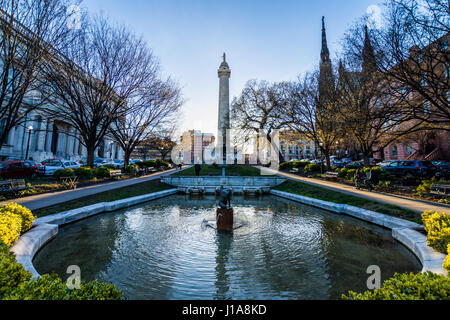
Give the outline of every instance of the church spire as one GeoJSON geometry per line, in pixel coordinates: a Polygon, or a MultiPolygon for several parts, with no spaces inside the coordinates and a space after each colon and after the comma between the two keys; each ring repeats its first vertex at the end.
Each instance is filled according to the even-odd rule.
{"type": "Polygon", "coordinates": [[[329,50],[327,44],[326,32],[325,23],[325,18],[323,15],[322,20],[322,43],[321,58],[321,62],[329,62],[330,60],[330,55],[329,50]]]}
{"type": "Polygon", "coordinates": [[[365,27],[365,34],[364,45],[362,53],[363,58],[362,67],[362,72],[365,74],[372,73],[370,72],[376,71],[376,61],[375,56],[374,49],[371,43],[367,25],[365,27]]]}

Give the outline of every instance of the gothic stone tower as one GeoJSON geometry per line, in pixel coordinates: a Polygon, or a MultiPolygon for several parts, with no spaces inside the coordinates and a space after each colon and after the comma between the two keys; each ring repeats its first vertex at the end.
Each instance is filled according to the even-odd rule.
{"type": "Polygon", "coordinates": [[[231,71],[227,62],[225,52],[223,56],[223,61],[220,66],[218,70],[219,84],[219,108],[218,131],[218,143],[221,143],[223,146],[222,152],[223,164],[226,164],[226,145],[228,141],[229,137],[227,137],[227,129],[230,129],[230,112],[229,89],[229,80],[231,75],[231,71]]]}
{"type": "Polygon", "coordinates": [[[332,67],[329,50],[327,46],[326,30],[325,25],[325,17],[322,17],[322,44],[320,65],[319,86],[319,97],[322,103],[325,103],[327,99],[331,98],[333,94],[334,90],[334,81],[332,67]]]}

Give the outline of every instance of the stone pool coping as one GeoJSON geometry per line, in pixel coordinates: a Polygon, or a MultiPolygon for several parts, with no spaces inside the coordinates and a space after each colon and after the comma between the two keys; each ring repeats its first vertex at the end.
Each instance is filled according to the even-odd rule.
{"type": "MultiPolygon", "coordinates": [[[[101,213],[114,211],[179,193],[177,189],[168,190],[130,198],[123,199],[111,202],[104,202],[36,219],[31,230],[20,237],[11,250],[16,256],[17,261],[36,278],[41,276],[34,267],[32,261],[35,255],[44,245],[58,235],[59,226],[63,226],[101,213]]],[[[271,190],[271,194],[297,202],[341,214],[345,214],[392,230],[392,236],[414,253],[423,265],[422,272],[429,271],[440,274],[447,274],[442,266],[446,256],[427,246],[426,236],[417,231],[423,229],[421,225],[408,221],[348,205],[334,203],[275,190],[271,190]]]]}
{"type": "Polygon", "coordinates": [[[33,279],[41,276],[34,267],[32,261],[35,255],[44,245],[55,237],[58,233],[59,226],[63,226],[105,212],[110,212],[140,204],[153,200],[169,196],[177,193],[177,188],[163,191],[119,200],[111,202],[104,202],[55,214],[36,219],[32,227],[29,231],[22,235],[10,250],[16,255],[16,260],[23,265],[25,269],[33,275],[33,279]]]}
{"type": "Polygon", "coordinates": [[[423,267],[422,272],[430,271],[434,273],[446,275],[446,272],[443,268],[444,260],[447,256],[441,253],[428,246],[426,236],[417,230],[424,230],[423,226],[413,222],[360,208],[354,206],[343,204],[339,204],[289,193],[275,190],[271,190],[271,194],[277,196],[318,208],[324,209],[339,214],[345,214],[364,221],[392,230],[392,237],[401,243],[411,251],[419,260],[423,267]]]}

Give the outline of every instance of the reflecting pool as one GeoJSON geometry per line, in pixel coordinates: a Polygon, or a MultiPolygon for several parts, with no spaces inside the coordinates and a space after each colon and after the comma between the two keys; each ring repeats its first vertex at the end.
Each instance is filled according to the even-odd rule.
{"type": "Polygon", "coordinates": [[[220,234],[205,225],[204,220],[214,220],[218,200],[213,196],[195,197],[176,195],[112,213],[102,214],[61,228],[57,237],[42,249],[36,256],[33,263],[40,274],[56,272],[65,280],[69,275],[65,274],[68,266],[79,265],[83,281],[97,280],[116,284],[128,299],[181,299],[185,300],[236,299],[288,299],[292,300],[311,299],[337,299],[349,290],[360,291],[367,289],[367,267],[377,265],[381,268],[382,282],[397,272],[419,272],[422,265],[412,253],[391,237],[391,231],[342,215],[332,213],[273,196],[255,197],[233,197],[232,202],[237,220],[245,226],[230,234],[220,234]]]}

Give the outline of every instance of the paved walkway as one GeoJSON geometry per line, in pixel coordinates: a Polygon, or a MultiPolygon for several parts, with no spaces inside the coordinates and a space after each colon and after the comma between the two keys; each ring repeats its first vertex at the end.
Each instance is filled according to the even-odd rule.
{"type": "Polygon", "coordinates": [[[299,181],[328,189],[363,198],[387,204],[395,205],[404,208],[420,213],[429,210],[436,210],[442,212],[450,213],[450,206],[448,205],[435,203],[427,201],[418,200],[406,197],[377,192],[370,192],[361,190],[357,190],[353,187],[333,182],[318,180],[319,179],[306,178],[293,174],[278,171],[264,168],[263,170],[266,170],[270,172],[287,178],[291,180],[299,181]]]}
{"type": "Polygon", "coordinates": [[[158,179],[176,172],[176,169],[172,169],[164,172],[158,173],[148,176],[140,177],[118,181],[84,187],[74,190],[61,191],[43,194],[0,202],[0,205],[10,202],[16,202],[32,210],[37,210],[43,208],[48,207],[95,194],[113,190],[137,184],[158,179]]]}

